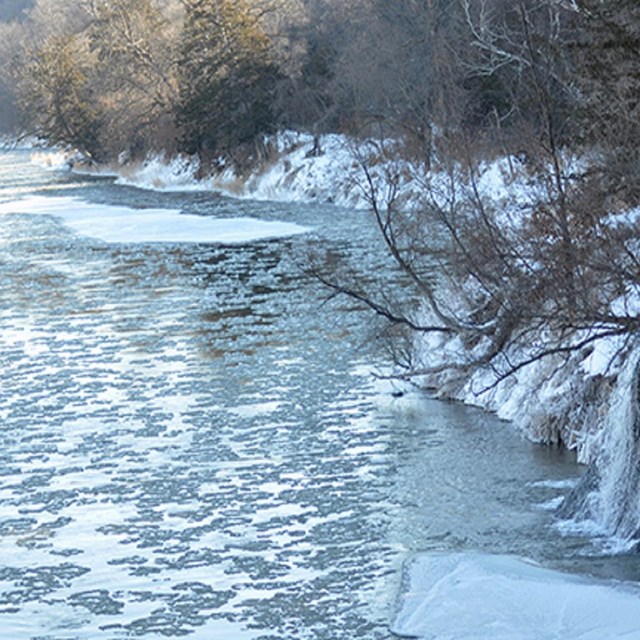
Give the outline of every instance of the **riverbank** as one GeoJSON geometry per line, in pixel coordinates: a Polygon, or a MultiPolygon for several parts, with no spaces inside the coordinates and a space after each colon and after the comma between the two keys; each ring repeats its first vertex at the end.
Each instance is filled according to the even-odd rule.
{"type": "MultiPolygon", "coordinates": [[[[615,495],[616,478],[637,474],[629,469],[630,458],[618,450],[625,432],[633,432],[633,417],[626,408],[634,403],[633,391],[620,374],[632,359],[633,347],[626,337],[589,338],[590,327],[565,335],[562,351],[533,361],[504,378],[505,363],[525,362],[532,348],[549,339],[546,326],[538,330],[522,332],[526,337],[481,365],[474,364],[475,352],[458,337],[440,333],[419,334],[414,341],[416,368],[424,373],[411,378],[423,387],[431,388],[438,397],[453,399],[478,406],[514,423],[528,439],[547,445],[561,446],[576,451],[579,461],[593,466],[600,480],[600,491],[591,492],[579,502],[583,525],[600,534],[617,533],[626,539],[632,538],[640,521],[640,509],[621,531],[618,524],[636,497],[615,495]]],[[[386,197],[381,191],[394,179],[394,197],[401,198],[405,207],[419,206],[425,183],[425,167],[388,155],[388,144],[370,141],[358,144],[344,136],[328,135],[319,137],[286,131],[266,142],[272,150],[267,160],[257,163],[254,170],[242,175],[229,165],[207,176],[195,158],[154,156],[141,163],[122,162],[108,167],[96,167],[66,153],[34,153],[34,162],[50,168],[113,176],[119,184],[159,191],[213,191],[236,198],[267,201],[329,203],[348,208],[366,209],[370,206],[371,186],[366,179],[373,178],[381,201],[386,197]]],[[[500,159],[482,166],[475,188],[508,221],[530,195],[531,183],[526,171],[514,171],[512,159],[500,159]]],[[[628,314],[637,301],[631,293],[618,300],[628,314]]]]}
{"type": "Polygon", "coordinates": [[[96,165],[86,162],[73,151],[34,152],[34,163],[54,170],[71,170],[75,172],[116,177],[116,183],[154,191],[214,191],[231,197],[261,201],[330,203],[351,208],[367,208],[367,203],[362,184],[363,176],[353,154],[353,144],[347,137],[336,135],[322,136],[319,150],[314,153],[314,139],[311,135],[293,132],[285,132],[268,140],[271,151],[269,159],[256,164],[252,171],[242,175],[233,167],[221,162],[216,172],[203,171],[197,158],[190,156],[167,157],[161,154],[152,155],[143,161],[130,161],[123,155],[117,162],[106,165],[96,165]]]}

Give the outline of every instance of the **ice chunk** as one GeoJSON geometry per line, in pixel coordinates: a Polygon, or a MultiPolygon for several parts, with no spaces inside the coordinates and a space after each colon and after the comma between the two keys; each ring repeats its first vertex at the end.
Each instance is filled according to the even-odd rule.
{"type": "Polygon", "coordinates": [[[30,196],[20,200],[0,203],[0,214],[17,213],[52,215],[61,219],[67,227],[79,234],[112,243],[163,242],[192,243],[222,243],[226,244],[250,242],[261,239],[282,237],[302,233],[309,229],[290,223],[260,220],[246,217],[221,219],[205,216],[182,214],[179,210],[165,209],[134,209],[130,207],[91,203],[78,198],[62,197],[30,196]]]}
{"type": "Polygon", "coordinates": [[[640,587],[631,584],[603,582],[545,569],[531,562],[508,556],[457,553],[417,555],[405,568],[404,585],[392,631],[398,635],[426,640],[599,640],[618,638],[640,638],[640,587]]]}

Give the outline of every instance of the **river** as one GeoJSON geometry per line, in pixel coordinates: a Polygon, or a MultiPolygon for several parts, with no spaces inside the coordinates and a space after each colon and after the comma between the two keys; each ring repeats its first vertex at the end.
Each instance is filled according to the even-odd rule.
{"type": "Polygon", "coordinates": [[[559,533],[551,509],[581,473],[571,454],[526,443],[510,426],[469,406],[439,402],[416,390],[395,398],[393,386],[370,375],[373,366],[385,366],[368,314],[343,300],[333,300],[302,268],[310,249],[328,248],[333,255],[347,254],[368,273],[376,273],[383,265],[369,214],[330,206],[240,201],[205,192],[156,193],[115,184],[113,179],[49,171],[32,164],[27,151],[0,154],[0,638],[44,640],[184,637],[196,639],[389,639],[403,561],[420,550],[478,550],[523,555],[549,566],[609,576],[624,573],[629,565],[598,550],[588,538],[559,533]],[[94,211],[96,228],[109,226],[109,211],[116,206],[178,210],[225,222],[232,230],[239,216],[300,225],[308,231],[242,242],[122,242],[91,237],[91,224],[78,227],[59,214],[62,206],[94,211]]]}

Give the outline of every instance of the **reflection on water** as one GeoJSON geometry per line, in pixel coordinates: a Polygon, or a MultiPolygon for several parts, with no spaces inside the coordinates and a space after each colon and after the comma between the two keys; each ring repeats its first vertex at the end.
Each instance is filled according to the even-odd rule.
{"type": "MultiPolygon", "coordinates": [[[[551,562],[565,553],[569,543],[547,529],[550,515],[535,505],[563,493],[535,485],[536,481],[577,475],[573,462],[549,451],[540,456],[502,423],[471,409],[429,401],[416,392],[396,399],[369,375],[367,364],[373,361],[364,315],[323,303],[324,293],[297,268],[309,238],[301,237],[230,247],[195,245],[109,245],[75,236],[49,216],[7,215],[0,220],[0,353],[2,364],[0,395],[0,627],[7,638],[88,639],[137,637],[244,638],[387,638],[400,564],[411,551],[436,548],[478,548],[523,553],[551,562]]],[[[314,241],[351,249],[357,260],[377,269],[364,214],[317,208],[235,202],[202,194],[146,194],[101,180],[82,182],[29,167],[25,154],[5,154],[0,188],[30,191],[62,188],[96,200],[163,206],[219,216],[245,215],[284,220],[315,227],[314,241]]]]}

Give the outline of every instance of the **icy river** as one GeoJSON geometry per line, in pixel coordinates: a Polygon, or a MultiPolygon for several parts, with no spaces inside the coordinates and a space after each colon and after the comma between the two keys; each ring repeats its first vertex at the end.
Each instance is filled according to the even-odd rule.
{"type": "Polygon", "coordinates": [[[327,295],[301,268],[309,250],[319,246],[345,254],[372,273],[380,266],[369,214],[330,206],[241,201],[203,192],[160,193],[114,184],[114,180],[45,170],[31,163],[29,152],[13,151],[0,156],[0,639],[77,640],[179,637],[202,640],[390,639],[404,562],[418,551],[474,551],[525,556],[553,569],[637,580],[639,562],[629,557],[610,557],[591,539],[568,533],[555,523],[552,509],[582,472],[570,455],[525,442],[509,425],[474,409],[436,401],[415,390],[396,398],[391,385],[371,377],[372,367],[383,363],[366,314],[343,301],[326,302],[327,295]]]}

